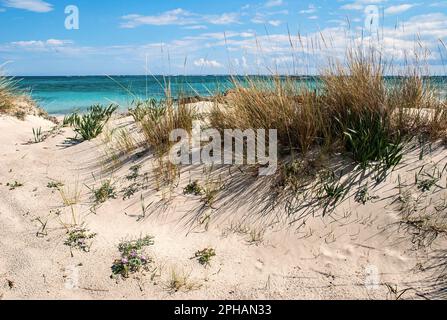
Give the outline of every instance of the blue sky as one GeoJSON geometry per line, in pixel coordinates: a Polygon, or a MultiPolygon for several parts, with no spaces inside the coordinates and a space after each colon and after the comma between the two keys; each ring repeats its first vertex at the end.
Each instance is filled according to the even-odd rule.
{"type": "Polygon", "coordinates": [[[446,74],[443,60],[447,53],[442,43],[447,44],[447,1],[431,0],[230,0],[223,1],[197,0],[126,0],[0,0],[0,62],[10,75],[71,75],[170,74],[285,73],[316,73],[324,58],[342,56],[348,45],[363,40],[376,41],[375,45],[392,61],[402,61],[417,47],[415,39],[426,49],[425,53],[431,71],[438,74],[446,74]],[[66,30],[65,25],[65,7],[72,4],[79,8],[79,30],[66,30]],[[379,33],[368,30],[371,20],[371,13],[378,12],[379,33]]]}

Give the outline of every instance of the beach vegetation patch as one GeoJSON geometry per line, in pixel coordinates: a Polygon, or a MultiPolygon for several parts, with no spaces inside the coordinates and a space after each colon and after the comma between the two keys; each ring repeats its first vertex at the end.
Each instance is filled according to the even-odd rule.
{"type": "Polygon", "coordinates": [[[64,244],[72,249],[77,249],[85,252],[89,252],[91,247],[91,242],[89,241],[98,235],[96,233],[92,233],[87,229],[82,227],[78,227],[68,231],[68,236],[64,244]]]}
{"type": "Polygon", "coordinates": [[[77,134],[84,140],[91,140],[95,138],[101,134],[103,130],[105,125],[110,119],[113,113],[117,110],[118,106],[113,104],[112,104],[107,107],[100,105],[94,105],[89,108],[86,113],[82,114],[82,115],[76,112],[69,115],[64,118],[63,124],[67,126],[72,126],[77,134]]]}
{"type": "Polygon", "coordinates": [[[9,182],[6,184],[7,188],[8,186],[10,191],[11,191],[24,186],[24,184],[20,182],[16,181],[15,181],[11,183],[9,182]]]}
{"type": "Polygon", "coordinates": [[[216,252],[215,249],[211,248],[205,248],[207,249],[200,250],[195,253],[194,258],[202,265],[206,267],[206,266],[210,266],[211,259],[216,256],[216,252]]]}
{"type": "Polygon", "coordinates": [[[127,279],[131,274],[146,270],[147,270],[149,265],[152,261],[145,253],[145,248],[149,247],[154,245],[154,241],[152,236],[146,236],[136,240],[120,242],[118,249],[121,255],[120,259],[116,259],[112,266],[112,276],[121,276],[127,279]]]}

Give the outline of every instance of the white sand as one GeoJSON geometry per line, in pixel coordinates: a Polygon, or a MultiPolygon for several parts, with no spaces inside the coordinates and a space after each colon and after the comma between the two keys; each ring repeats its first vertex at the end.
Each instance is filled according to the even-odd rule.
{"type": "MultiPolygon", "coordinates": [[[[22,121],[7,117],[0,117],[0,298],[7,299],[237,299],[394,299],[397,295],[390,293],[389,287],[406,290],[401,298],[422,298],[416,293],[426,295],[433,288],[428,280],[434,271],[421,271],[432,262],[429,258],[438,248],[445,248],[446,241],[441,234],[430,247],[416,246],[412,234],[397,224],[402,219],[392,202],[397,195],[397,176],[414,181],[414,168],[433,161],[444,160],[447,153],[441,149],[419,161],[417,149],[405,159],[405,164],[383,183],[371,192],[381,198],[363,206],[350,197],[332,213],[324,217],[317,211],[303,220],[288,225],[295,217],[286,218],[281,205],[268,215],[257,200],[265,200],[271,192],[261,190],[267,185],[262,179],[252,185],[253,175],[234,172],[231,178],[226,168],[220,178],[230,186],[221,192],[213,208],[204,209],[199,197],[182,195],[183,187],[196,177],[204,179],[203,168],[183,168],[180,183],[166,201],[166,192],[156,191],[152,169],[155,163],[149,153],[135,162],[127,161],[113,174],[102,172],[100,139],[73,145],[64,144],[65,139],[74,135],[69,128],[39,144],[26,144],[32,137],[32,128],[42,127],[45,131],[53,126],[50,122],[34,117],[22,121]],[[147,234],[155,236],[155,245],[148,249],[157,270],[152,273],[138,274],[126,280],[111,279],[111,265],[119,255],[117,246],[120,241],[147,234]],[[59,192],[46,188],[49,181],[60,181],[73,190],[76,184],[82,192],[80,202],[73,207],[78,222],[84,222],[92,232],[97,233],[90,252],[71,251],[64,243],[67,235],[62,223],[72,223],[72,210],[63,204],[59,192]],[[129,184],[124,177],[134,163],[142,163],[141,173],[148,173],[149,189],[135,194],[130,200],[123,201],[121,193],[115,200],[111,199],[92,213],[91,193],[87,187],[99,187],[101,179],[112,178],[118,191],[129,184]],[[195,251],[213,246],[217,254],[207,269],[191,258],[195,251]],[[173,269],[188,276],[189,288],[173,293],[168,286],[173,269]],[[146,219],[137,219],[141,214],[141,194],[148,209],[146,219]],[[263,233],[260,243],[249,243],[251,233],[263,233]],[[24,186],[11,190],[5,185],[16,180],[24,186]],[[35,236],[41,227],[46,222],[46,236],[35,236]],[[210,216],[208,229],[201,221],[205,216],[210,216]],[[243,181],[239,189],[234,185],[237,178],[243,181]],[[377,271],[377,278],[368,275],[377,271]],[[367,286],[370,278],[375,285],[367,286]]],[[[132,129],[131,118],[124,118],[116,122],[132,129]]],[[[436,197],[445,196],[442,189],[436,197]]]]}

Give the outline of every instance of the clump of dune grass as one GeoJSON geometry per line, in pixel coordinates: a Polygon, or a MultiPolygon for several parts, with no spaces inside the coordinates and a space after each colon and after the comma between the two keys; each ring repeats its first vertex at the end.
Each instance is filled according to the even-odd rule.
{"type": "Polygon", "coordinates": [[[174,104],[171,99],[168,99],[163,102],[161,102],[156,105],[151,104],[144,108],[146,108],[142,115],[135,117],[142,130],[146,142],[149,147],[153,148],[158,156],[165,155],[174,142],[170,142],[170,133],[176,129],[182,129],[190,132],[192,129],[192,123],[197,118],[195,109],[184,104],[174,104]]]}
{"type": "Polygon", "coordinates": [[[74,184],[75,185],[69,186],[63,185],[58,187],[57,189],[59,192],[64,206],[69,207],[75,205],[79,203],[81,198],[81,188],[79,187],[79,183],[77,179],[74,184]]]}
{"type": "Polygon", "coordinates": [[[435,94],[431,86],[421,75],[417,67],[409,67],[405,74],[390,81],[386,76],[390,68],[381,55],[371,47],[348,50],[345,61],[332,60],[322,71],[316,88],[301,84],[292,77],[255,78],[249,77],[243,82],[234,79],[234,89],[226,97],[223,104],[216,104],[210,114],[210,125],[222,131],[226,129],[277,129],[280,155],[285,158],[292,155],[292,159],[305,158],[308,153],[317,151],[326,153],[339,152],[348,155],[364,169],[378,163],[376,167],[386,170],[393,169],[401,162],[406,142],[416,135],[426,133],[434,136],[446,131],[445,105],[435,94]]]}
{"type": "Polygon", "coordinates": [[[102,133],[105,125],[109,120],[114,112],[117,110],[118,106],[112,104],[111,106],[105,107],[101,105],[96,105],[92,106],[88,109],[86,113],[81,115],[76,112],[66,116],[64,119],[63,124],[65,125],[74,127],[74,131],[84,140],[91,140],[95,138],[102,133]]]}
{"type": "Polygon", "coordinates": [[[5,113],[9,111],[14,107],[15,95],[15,82],[9,78],[5,77],[0,74],[0,113],[5,113]]]}

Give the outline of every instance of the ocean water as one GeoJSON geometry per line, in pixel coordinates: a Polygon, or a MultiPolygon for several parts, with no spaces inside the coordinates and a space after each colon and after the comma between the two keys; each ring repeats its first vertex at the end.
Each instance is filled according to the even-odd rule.
{"type": "MultiPolygon", "coordinates": [[[[165,97],[166,84],[170,83],[172,97],[185,96],[209,96],[232,88],[232,82],[230,76],[172,76],[168,77],[158,76],[115,76],[111,77],[101,76],[74,76],[70,77],[17,77],[19,87],[30,94],[49,114],[66,114],[76,110],[82,111],[94,104],[102,104],[107,105],[113,103],[117,104],[123,109],[128,108],[134,100],[150,98],[161,99],[165,97]]],[[[442,96],[447,97],[447,77],[433,77],[429,80],[439,91],[442,96]]],[[[318,78],[310,77],[297,77],[296,81],[307,84],[311,87],[318,87],[318,78]]]]}
{"type": "Polygon", "coordinates": [[[177,76],[173,77],[119,76],[108,77],[104,76],[74,76],[70,77],[16,77],[20,89],[30,93],[34,100],[50,114],[65,114],[77,110],[82,111],[94,104],[102,104],[107,105],[113,103],[117,104],[123,109],[129,107],[134,100],[150,98],[161,99],[165,96],[165,89],[169,81],[173,97],[181,96],[194,96],[198,95],[207,96],[227,90],[231,87],[230,77],[224,76],[177,76]]]}

